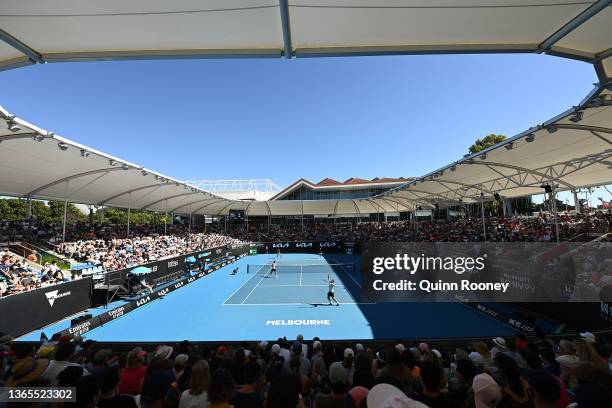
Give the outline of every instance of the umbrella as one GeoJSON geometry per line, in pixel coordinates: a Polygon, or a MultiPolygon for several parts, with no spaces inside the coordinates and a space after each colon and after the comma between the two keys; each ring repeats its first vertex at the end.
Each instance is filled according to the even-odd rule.
{"type": "Polygon", "coordinates": [[[151,268],[144,266],[140,266],[135,268],[130,271],[133,274],[145,274],[151,272],[151,268]]]}
{"type": "Polygon", "coordinates": [[[190,256],[186,258],[186,262],[190,263],[194,263],[196,262],[196,258],[194,256],[190,256]]]}

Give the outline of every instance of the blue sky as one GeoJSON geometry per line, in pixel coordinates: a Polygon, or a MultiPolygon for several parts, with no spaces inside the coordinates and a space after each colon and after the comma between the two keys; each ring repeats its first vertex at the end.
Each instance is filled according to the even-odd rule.
{"type": "Polygon", "coordinates": [[[2,72],[2,103],[10,112],[59,135],[180,179],[270,178],[283,187],[301,177],[316,181],[325,178],[418,176],[460,158],[476,138],[495,132],[511,136],[556,115],[581,100],[597,81],[592,67],[586,63],[540,55],[442,55],[438,56],[410,56],[304,59],[133,61],[47,64],[2,72]]]}

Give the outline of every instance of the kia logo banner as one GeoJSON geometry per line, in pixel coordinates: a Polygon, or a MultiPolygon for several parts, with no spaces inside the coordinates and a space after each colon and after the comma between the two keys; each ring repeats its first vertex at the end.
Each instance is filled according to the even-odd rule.
{"type": "MultiPolygon", "coordinates": [[[[311,241],[298,241],[296,242],[267,242],[252,244],[249,246],[256,248],[257,253],[263,254],[267,252],[270,253],[274,253],[280,250],[280,252],[293,253],[345,253],[347,248],[351,248],[354,253],[358,253],[357,246],[355,242],[325,241],[321,242],[311,241]]],[[[253,252],[252,248],[250,252],[253,252]]]]}

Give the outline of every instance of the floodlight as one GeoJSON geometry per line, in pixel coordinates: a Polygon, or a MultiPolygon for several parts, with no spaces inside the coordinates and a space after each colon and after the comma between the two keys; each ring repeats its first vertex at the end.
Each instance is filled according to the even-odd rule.
{"type": "Polygon", "coordinates": [[[535,137],[534,133],[530,133],[525,137],[525,141],[528,143],[530,143],[534,141],[535,137]]]}
{"type": "Polygon", "coordinates": [[[22,128],[15,122],[11,119],[10,118],[7,122],[8,131],[9,130],[12,132],[17,132],[22,130],[22,128]]]}
{"type": "Polygon", "coordinates": [[[143,176],[147,176],[148,174],[148,172],[147,171],[143,169],[142,172],[141,172],[143,176]]]}
{"type": "Polygon", "coordinates": [[[455,167],[454,165],[450,167],[450,169],[452,172],[456,171],[456,165],[455,167]]]}
{"type": "Polygon", "coordinates": [[[505,150],[512,150],[513,148],[513,142],[510,142],[506,144],[503,146],[507,149],[505,150]]]}
{"type": "Polygon", "coordinates": [[[123,170],[129,170],[129,166],[127,164],[123,164],[122,167],[123,170]]]}
{"type": "Polygon", "coordinates": [[[552,188],[550,184],[542,184],[544,185],[540,185],[542,186],[540,187],[544,189],[546,193],[552,193],[552,188]]]}
{"type": "Polygon", "coordinates": [[[37,134],[33,136],[33,140],[37,141],[38,142],[42,142],[44,140],[45,136],[41,134],[37,134]]]}
{"type": "Polygon", "coordinates": [[[583,112],[581,111],[576,111],[576,112],[573,116],[569,118],[570,121],[574,123],[577,123],[581,121],[583,117],[583,112]]]}
{"type": "Polygon", "coordinates": [[[501,195],[500,197],[499,193],[495,192],[497,193],[494,193],[494,198],[496,201],[500,201],[501,199],[501,195]]]}
{"type": "Polygon", "coordinates": [[[81,149],[80,151],[80,155],[83,157],[87,157],[91,154],[85,149],[81,149]]]}
{"type": "Polygon", "coordinates": [[[66,143],[62,142],[58,142],[58,148],[62,151],[66,151],[68,149],[68,145],[66,143]]]}
{"type": "Polygon", "coordinates": [[[487,158],[487,154],[485,153],[482,154],[478,157],[482,160],[485,160],[487,158]]]}
{"type": "Polygon", "coordinates": [[[557,127],[553,125],[550,125],[546,127],[546,129],[548,132],[549,133],[555,133],[558,129],[557,127]]]}

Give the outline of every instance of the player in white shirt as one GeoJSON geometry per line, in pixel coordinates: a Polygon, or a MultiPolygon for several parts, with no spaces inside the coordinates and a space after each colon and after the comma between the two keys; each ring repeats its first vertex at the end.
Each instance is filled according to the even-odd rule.
{"type": "Polygon", "coordinates": [[[336,300],[334,291],[335,283],[333,277],[332,279],[329,273],[328,274],[328,289],[327,298],[329,302],[329,305],[332,305],[332,301],[336,302],[336,305],[339,306],[339,302],[336,300]]]}

